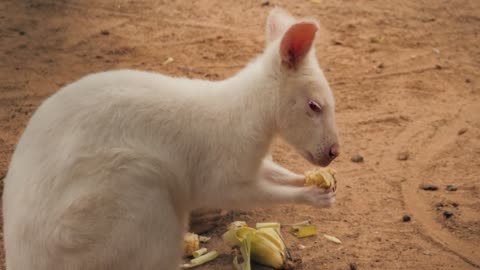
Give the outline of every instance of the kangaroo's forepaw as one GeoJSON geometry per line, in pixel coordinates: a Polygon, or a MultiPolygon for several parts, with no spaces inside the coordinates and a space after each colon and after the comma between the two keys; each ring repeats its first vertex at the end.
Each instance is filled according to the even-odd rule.
{"type": "Polygon", "coordinates": [[[305,198],[306,203],[315,207],[321,208],[325,208],[332,207],[335,203],[336,198],[335,200],[336,195],[335,191],[329,190],[324,189],[313,186],[311,187],[305,187],[304,200],[305,198]]]}

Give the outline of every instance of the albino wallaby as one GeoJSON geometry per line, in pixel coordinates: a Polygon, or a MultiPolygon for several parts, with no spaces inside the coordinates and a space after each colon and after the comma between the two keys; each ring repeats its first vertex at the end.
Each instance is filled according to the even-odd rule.
{"type": "Polygon", "coordinates": [[[296,20],[278,7],[269,14],[266,30],[267,45],[263,54],[233,77],[217,82],[170,77],[154,73],[129,70],[111,71],[87,76],[65,87],[44,102],[33,115],[15,150],[5,182],[3,201],[6,262],[7,270],[119,270],[128,269],[163,270],[180,268],[181,244],[190,211],[197,208],[242,208],[278,203],[302,203],[320,207],[330,207],[334,202],[334,191],[303,186],[303,176],[290,171],[265,158],[274,135],[279,134],[313,164],[327,166],[339,153],[335,123],[333,95],[316,59],[313,45],[318,26],[314,20],[296,20]]]}

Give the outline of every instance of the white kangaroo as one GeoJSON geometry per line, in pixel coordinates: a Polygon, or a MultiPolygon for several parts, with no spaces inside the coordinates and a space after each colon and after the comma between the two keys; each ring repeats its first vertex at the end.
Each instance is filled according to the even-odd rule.
{"type": "Polygon", "coordinates": [[[266,157],[273,137],[278,134],[291,144],[307,159],[315,165],[327,166],[339,153],[334,113],[334,99],[330,88],[317,62],[313,45],[318,26],[314,20],[296,20],[278,7],[269,14],[266,30],[267,47],[262,55],[233,77],[217,82],[170,77],[155,73],[129,70],[111,71],[87,76],[65,87],[46,100],[33,115],[15,150],[5,182],[3,200],[6,265],[8,270],[77,270],[178,269],[181,261],[181,244],[191,210],[199,208],[242,208],[279,203],[300,203],[329,208],[335,201],[335,191],[303,186],[303,176],[285,169],[266,157]]]}

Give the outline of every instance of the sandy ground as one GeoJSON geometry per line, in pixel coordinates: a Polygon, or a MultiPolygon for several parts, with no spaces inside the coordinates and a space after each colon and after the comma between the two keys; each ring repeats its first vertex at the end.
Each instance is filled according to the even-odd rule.
{"type": "MultiPolygon", "coordinates": [[[[164,1],[142,0],[25,1],[2,0],[0,4],[0,177],[6,173],[10,157],[18,138],[36,107],[60,87],[89,73],[110,69],[129,68],[157,71],[172,75],[217,80],[232,75],[263,49],[264,22],[271,5],[279,4],[298,16],[315,16],[322,24],[319,41],[316,45],[320,62],[335,92],[343,154],[332,166],[338,170],[339,187],[336,208],[324,210],[298,206],[280,206],[267,210],[237,211],[224,220],[243,219],[253,224],[258,221],[275,221],[290,223],[310,219],[320,227],[318,237],[298,240],[285,231],[285,238],[297,258],[301,258],[303,262],[299,269],[348,269],[351,262],[361,269],[480,269],[480,119],[480,0],[433,0],[407,1],[363,0],[270,1],[270,5],[262,6],[260,1],[164,1]],[[340,246],[322,238],[323,233],[334,235],[344,241],[340,246]],[[418,188],[421,183],[438,185],[437,191],[425,191],[418,188]],[[355,153],[362,155],[365,162],[355,163],[350,160],[355,153]],[[458,191],[445,191],[446,184],[456,184],[458,191]],[[408,160],[397,160],[400,152],[408,152],[408,160]],[[411,222],[401,222],[404,214],[411,215],[411,222]],[[175,60],[167,65],[161,65],[169,56],[175,60]],[[306,249],[298,251],[297,244],[305,245],[306,249]],[[445,218],[445,210],[453,214],[450,218],[445,218]]],[[[290,169],[301,172],[311,167],[282,142],[277,142],[274,154],[275,159],[290,169]]],[[[230,252],[217,238],[224,228],[222,223],[219,228],[209,234],[215,238],[207,245],[223,253],[215,262],[198,269],[232,269],[230,252]]]]}

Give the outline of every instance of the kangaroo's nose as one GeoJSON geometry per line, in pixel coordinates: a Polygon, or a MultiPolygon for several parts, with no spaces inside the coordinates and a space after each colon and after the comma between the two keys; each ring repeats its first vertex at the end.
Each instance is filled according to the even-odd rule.
{"type": "Polygon", "coordinates": [[[340,152],[340,147],[338,143],[336,143],[332,145],[329,152],[329,156],[332,160],[339,156],[340,152]]]}

